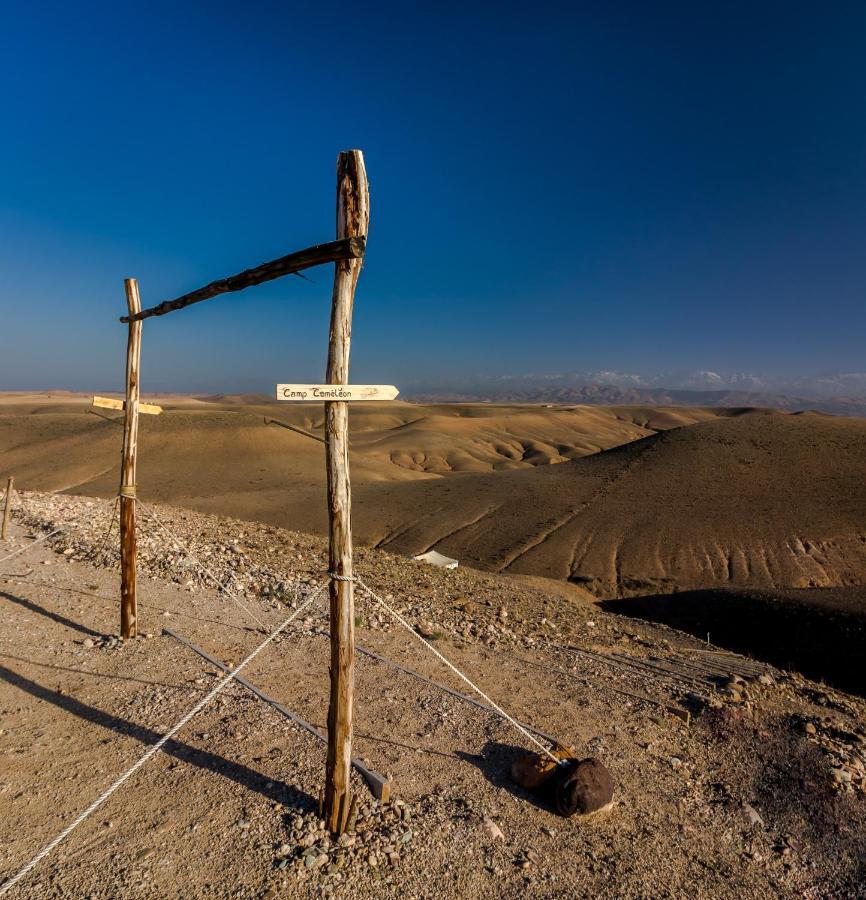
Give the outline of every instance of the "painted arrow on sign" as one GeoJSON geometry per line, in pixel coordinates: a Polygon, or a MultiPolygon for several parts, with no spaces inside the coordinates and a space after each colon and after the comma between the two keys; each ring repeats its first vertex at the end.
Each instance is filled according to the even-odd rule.
{"type": "Polygon", "coordinates": [[[380,401],[394,400],[400,391],[393,385],[347,385],[325,384],[277,384],[276,389],[276,400],[302,402],[319,401],[380,401]]]}

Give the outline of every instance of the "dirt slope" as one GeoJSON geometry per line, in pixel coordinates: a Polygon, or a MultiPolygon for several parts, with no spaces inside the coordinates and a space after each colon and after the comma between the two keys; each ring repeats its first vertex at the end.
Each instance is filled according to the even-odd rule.
{"type": "MultiPolygon", "coordinates": [[[[524,739],[502,721],[380,661],[361,656],[357,661],[356,752],[378,771],[393,773],[395,805],[376,809],[361,782],[353,781],[361,801],[356,831],[342,844],[324,836],[314,811],[325,765],[322,745],[238,686],[228,688],[8,895],[32,900],[322,897],[430,900],[442,898],[688,898],[692,900],[861,897],[866,883],[866,738],[863,701],[742,658],[706,653],[702,642],[502,578],[464,570],[445,572],[372,550],[360,550],[357,569],[413,623],[434,623],[437,646],[514,714],[602,760],[613,776],[616,804],[608,814],[589,821],[556,817],[542,799],[513,785],[507,772],[524,739]],[[747,683],[703,678],[697,696],[694,671],[721,664],[746,667],[747,683]],[[676,677],[649,667],[651,659],[680,660],[676,677]],[[666,709],[693,702],[691,727],[666,709]]],[[[103,544],[110,505],[74,497],[27,494],[27,516],[16,513],[10,547],[24,547],[59,524],[71,529],[4,565],[0,574],[0,882],[31,858],[202,697],[218,678],[217,668],[161,632],[163,624],[235,666],[262,638],[253,620],[210,586],[180,546],[149,530],[142,534],[139,561],[141,639],[123,644],[112,638],[118,616],[116,547],[103,544]]],[[[266,526],[160,507],[160,515],[183,543],[225,579],[230,571],[248,609],[272,628],[287,615],[286,604],[319,583],[328,558],[323,540],[266,526]]],[[[249,666],[245,676],[307,720],[322,726],[327,708],[327,655],[322,602],[249,666]]],[[[466,689],[422,646],[359,596],[358,644],[451,687],[466,689]]]]}
{"type": "Polygon", "coordinates": [[[363,535],[381,547],[403,553],[419,553],[432,547],[481,568],[573,580],[601,596],[655,593],[675,588],[739,585],[817,587],[863,583],[866,570],[866,421],[821,416],[752,413],[665,432],[612,450],[558,466],[486,476],[467,476],[429,483],[380,486],[376,505],[392,514],[387,524],[371,513],[371,497],[355,518],[363,535]]]}

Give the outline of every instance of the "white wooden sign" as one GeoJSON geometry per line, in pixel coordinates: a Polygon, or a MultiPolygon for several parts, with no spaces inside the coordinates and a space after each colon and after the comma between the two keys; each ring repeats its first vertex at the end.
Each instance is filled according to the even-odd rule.
{"type": "Polygon", "coordinates": [[[372,401],[392,400],[396,398],[399,392],[394,385],[345,385],[323,384],[277,384],[276,389],[276,400],[301,402],[320,401],[372,401]]]}
{"type": "MultiPolygon", "coordinates": [[[[125,410],[125,400],[94,396],[92,399],[92,406],[118,410],[125,410]]],[[[159,415],[163,411],[161,406],[139,402],[138,407],[140,413],[159,415]]]]}

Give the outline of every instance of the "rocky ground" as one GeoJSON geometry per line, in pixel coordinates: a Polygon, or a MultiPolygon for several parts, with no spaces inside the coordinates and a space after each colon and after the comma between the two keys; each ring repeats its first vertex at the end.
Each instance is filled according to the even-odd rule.
{"type": "MultiPolygon", "coordinates": [[[[606,613],[578,595],[467,570],[443,571],[372,550],[360,550],[356,568],[366,583],[513,715],[603,761],[615,781],[615,805],[600,817],[563,819],[508,778],[510,762],[527,747],[524,736],[496,717],[389,665],[390,660],[459,691],[469,690],[359,588],[357,642],[383,659],[360,655],[357,668],[356,752],[371,768],[394,777],[392,802],[379,805],[354,775],[358,807],[352,832],[336,840],[325,833],[316,810],[324,767],[324,745],[237,684],[231,685],[8,895],[26,897],[274,897],[278,896],[415,897],[855,897],[866,891],[866,734],[864,701],[768,666],[752,677],[703,680],[653,671],[651,659],[688,658],[698,668],[708,647],[676,631],[606,613]]],[[[124,643],[114,636],[118,627],[117,532],[110,501],[24,493],[3,556],[62,527],[59,533],[0,565],[0,878],[12,875],[184,714],[222,673],[162,630],[165,625],[229,665],[235,665],[323,581],[326,545],[312,536],[160,506],[139,508],[140,639],[124,643]]],[[[326,601],[323,595],[243,674],[303,718],[322,727],[327,705],[326,601]]]]}

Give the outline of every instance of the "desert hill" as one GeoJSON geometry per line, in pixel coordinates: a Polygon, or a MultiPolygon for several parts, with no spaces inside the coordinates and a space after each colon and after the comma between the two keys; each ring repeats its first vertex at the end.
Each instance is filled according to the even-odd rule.
{"type": "Polygon", "coordinates": [[[671,430],[575,461],[534,470],[380,487],[377,501],[392,514],[388,523],[380,526],[360,508],[357,524],[370,541],[389,550],[413,554],[433,548],[481,568],[571,580],[605,597],[696,587],[742,585],[813,587],[862,583],[866,563],[866,421],[822,416],[754,412],[671,430]]]}
{"type": "Polygon", "coordinates": [[[744,390],[736,388],[712,389],[625,386],[607,383],[574,383],[568,378],[539,379],[525,378],[472,386],[410,389],[406,396],[419,402],[462,402],[588,404],[621,405],[708,407],[713,408],[749,407],[772,408],[790,412],[814,410],[836,415],[866,417],[866,399],[861,394],[828,396],[824,394],[793,395],[785,392],[766,390],[744,390]]]}
{"type": "MultiPolygon", "coordinates": [[[[866,568],[866,420],[741,409],[451,404],[420,405],[400,403],[355,405],[350,412],[355,535],[358,541],[407,555],[435,548],[475,567],[517,575],[543,576],[584,586],[601,598],[718,587],[806,588],[862,584],[866,568]]],[[[269,417],[320,437],[323,413],[321,406],[284,404],[258,397],[151,397],[166,408],[162,416],[141,416],[139,487],[141,497],[322,534],[326,528],[323,446],[318,440],[265,421],[269,417]]],[[[88,397],[53,393],[49,395],[6,395],[0,403],[0,476],[14,472],[21,487],[111,497],[117,486],[120,426],[88,413],[88,397]]]]}
{"type": "MultiPolygon", "coordinates": [[[[278,425],[264,423],[268,417],[321,437],[323,422],[322,405],[294,405],[258,398],[221,396],[205,398],[147,397],[165,408],[163,415],[140,417],[139,479],[142,495],[198,508],[313,531],[324,528],[324,465],[322,444],[278,425]]],[[[351,412],[353,484],[357,487],[391,481],[427,479],[457,472],[488,472],[525,468],[567,461],[652,434],[659,430],[716,417],[720,412],[697,409],[596,408],[546,409],[542,407],[451,404],[424,406],[399,403],[358,405],[351,412]]],[[[119,414],[99,409],[99,416],[89,413],[89,397],[61,392],[46,394],[6,394],[0,400],[0,475],[14,473],[23,488],[108,495],[116,489],[120,443],[119,414]]]]}

